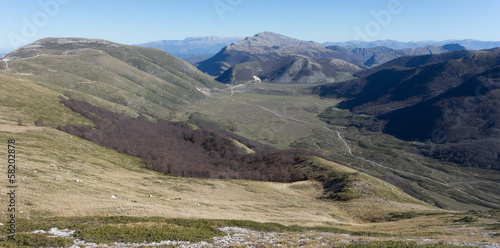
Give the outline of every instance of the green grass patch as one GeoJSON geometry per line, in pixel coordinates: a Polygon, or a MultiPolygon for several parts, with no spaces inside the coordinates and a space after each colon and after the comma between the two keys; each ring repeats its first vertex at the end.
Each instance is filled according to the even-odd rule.
{"type": "MultiPolygon", "coordinates": [[[[31,232],[38,230],[48,231],[52,228],[66,229],[75,230],[73,237],[88,242],[102,243],[125,242],[159,242],[163,240],[186,241],[196,242],[205,241],[210,241],[213,237],[226,235],[225,233],[217,229],[217,223],[203,220],[174,219],[156,218],[142,218],[117,216],[115,217],[77,217],[73,218],[65,217],[61,217],[33,219],[17,219],[17,233],[15,241],[5,242],[5,245],[16,244],[15,242],[21,242],[27,246],[32,242],[32,244],[44,242],[62,242],[62,240],[55,240],[49,239],[45,240],[42,234],[36,235],[31,232]],[[32,239],[34,241],[26,241],[32,239]]],[[[1,230],[4,237],[8,232],[6,227],[1,230]]],[[[51,245],[34,245],[37,246],[53,246],[51,245]]],[[[53,245],[56,246],[65,246],[63,245],[53,245]]],[[[0,246],[4,245],[0,242],[0,246]]]]}
{"type": "MultiPolygon", "coordinates": [[[[41,233],[33,233],[33,231],[40,230],[48,231],[56,226],[59,230],[67,229],[75,231],[73,237],[84,241],[105,244],[116,242],[130,243],[149,242],[158,242],[166,240],[198,242],[203,241],[210,242],[214,237],[227,235],[216,228],[223,227],[237,227],[266,232],[296,232],[313,231],[335,233],[342,233],[361,236],[391,236],[383,233],[365,232],[355,232],[333,227],[305,227],[293,225],[289,226],[276,223],[262,223],[245,220],[225,220],[189,219],[150,217],[138,217],[112,216],[110,217],[60,217],[27,219],[21,218],[17,220],[17,232],[15,241],[0,242],[1,247],[55,246],[60,247],[72,244],[71,239],[63,238],[53,238],[41,233]]],[[[8,230],[5,226],[0,229],[0,236],[6,237],[8,230]]]]}
{"type": "Polygon", "coordinates": [[[68,238],[58,237],[50,237],[46,234],[38,233],[22,233],[15,235],[15,239],[8,239],[4,241],[0,242],[1,247],[15,248],[22,247],[67,247],[73,245],[73,240],[68,238]]]}
{"type": "Polygon", "coordinates": [[[391,237],[395,235],[393,235],[385,233],[374,232],[362,231],[351,231],[335,227],[325,226],[317,226],[313,227],[308,227],[303,229],[305,230],[309,230],[321,232],[333,233],[348,234],[356,236],[361,236],[380,237],[391,237]]]}
{"type": "Polygon", "coordinates": [[[0,97],[0,106],[13,110],[3,115],[3,119],[17,124],[33,126],[36,120],[43,120],[43,124],[47,126],[58,127],[56,126],[70,124],[90,126],[94,125],[89,120],[65,107],[59,102],[61,94],[27,81],[2,75],[0,73],[0,92],[14,92],[11,94],[2,94],[0,97]]]}
{"type": "Polygon", "coordinates": [[[210,226],[196,225],[190,225],[182,226],[166,223],[157,223],[151,224],[135,223],[131,226],[121,225],[113,225],[85,224],[78,227],[78,231],[75,233],[75,237],[89,242],[102,243],[123,242],[127,243],[140,242],[160,242],[164,240],[185,241],[197,242],[204,241],[209,241],[212,237],[225,235],[225,233],[210,226]]]}

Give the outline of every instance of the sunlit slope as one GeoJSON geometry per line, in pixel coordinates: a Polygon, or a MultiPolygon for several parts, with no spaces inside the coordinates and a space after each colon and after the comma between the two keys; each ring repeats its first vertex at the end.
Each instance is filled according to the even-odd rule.
{"type": "Polygon", "coordinates": [[[200,90],[222,86],[187,63],[161,50],[124,45],[102,40],[47,38],[16,50],[4,56],[2,63],[5,72],[13,76],[29,80],[33,82],[70,97],[87,101],[99,106],[109,108],[119,112],[127,112],[131,115],[136,115],[140,112],[153,117],[168,118],[170,114],[180,109],[183,105],[192,103],[204,97],[200,90]]]}

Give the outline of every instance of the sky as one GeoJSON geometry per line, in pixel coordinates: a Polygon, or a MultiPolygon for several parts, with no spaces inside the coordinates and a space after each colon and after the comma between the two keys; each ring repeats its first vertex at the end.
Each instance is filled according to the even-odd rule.
{"type": "Polygon", "coordinates": [[[92,0],[0,0],[0,53],[7,52],[45,37],[70,37],[99,38],[125,44],[138,44],[152,41],[182,39],[191,36],[203,36],[207,35],[248,37],[264,31],[269,31],[304,40],[310,40],[319,42],[361,40],[371,41],[389,39],[401,41],[443,40],[454,39],[473,39],[489,41],[500,41],[500,0],[351,0],[347,1],[333,0],[92,0]]]}

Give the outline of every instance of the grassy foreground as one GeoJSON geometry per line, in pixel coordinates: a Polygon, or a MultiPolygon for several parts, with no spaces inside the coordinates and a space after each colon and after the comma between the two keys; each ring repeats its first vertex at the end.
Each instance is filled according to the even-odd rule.
{"type": "MultiPolygon", "coordinates": [[[[396,241],[392,235],[381,233],[353,231],[334,227],[320,227],[287,226],[275,223],[261,223],[252,221],[236,220],[181,219],[153,217],[132,217],[120,216],[106,217],[91,216],[87,217],[60,217],[33,219],[18,219],[18,232],[14,239],[1,241],[0,246],[5,247],[67,247],[73,245],[75,239],[95,244],[134,243],[145,243],[159,242],[167,240],[175,241],[204,242],[213,243],[213,238],[229,235],[216,228],[225,227],[238,227],[260,232],[275,233],[287,233],[288,237],[295,235],[302,235],[306,233],[321,233],[338,234],[369,238],[375,242],[359,244],[345,244],[337,247],[463,247],[447,244],[441,241],[423,245],[416,242],[403,241],[396,236],[396,241]],[[52,228],[74,232],[70,237],[55,237],[49,233],[52,228]],[[382,237],[387,237],[392,240],[386,240],[382,237]]],[[[312,241],[304,243],[300,246],[314,247],[316,243],[312,241]]],[[[279,241],[285,244],[292,241],[286,238],[279,241]]],[[[6,228],[1,228],[2,235],[7,232],[6,228]]],[[[229,247],[239,247],[236,243],[229,247]]]]}

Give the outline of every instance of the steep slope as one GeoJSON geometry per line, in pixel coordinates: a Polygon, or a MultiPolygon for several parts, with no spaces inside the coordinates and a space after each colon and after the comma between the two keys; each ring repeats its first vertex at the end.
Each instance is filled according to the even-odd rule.
{"type": "Polygon", "coordinates": [[[421,48],[392,49],[387,47],[379,46],[371,48],[346,47],[338,46],[328,46],[327,48],[336,52],[337,53],[336,58],[339,58],[355,64],[363,65],[369,67],[373,67],[403,56],[414,55],[418,55],[437,54],[466,49],[464,47],[457,44],[450,44],[442,46],[428,46],[421,48]]]}
{"type": "Polygon", "coordinates": [[[20,48],[4,56],[1,63],[10,75],[30,80],[50,89],[74,98],[88,101],[103,107],[107,107],[119,112],[126,112],[130,115],[136,115],[140,112],[151,117],[167,118],[183,105],[191,103],[204,97],[200,89],[222,86],[187,63],[165,52],[156,49],[135,47],[115,43],[103,40],[74,38],[48,38],[20,48]]]}
{"type": "Polygon", "coordinates": [[[404,139],[431,140],[424,146],[429,155],[446,160],[455,162],[465,166],[481,167],[500,170],[500,65],[472,78],[436,97],[419,103],[413,106],[390,112],[378,118],[387,121],[384,131],[404,139]]]}
{"type": "Polygon", "coordinates": [[[441,94],[459,85],[463,82],[499,64],[500,49],[481,51],[458,51],[444,54],[402,57],[384,64],[371,70],[372,74],[361,78],[346,82],[321,86],[317,88],[321,97],[330,95],[351,97],[355,95],[355,98],[342,102],[339,107],[352,109],[357,112],[371,114],[383,114],[398,108],[406,107],[441,94]]]}
{"type": "Polygon", "coordinates": [[[264,81],[284,84],[295,83],[304,84],[327,83],[331,83],[351,78],[352,74],[361,70],[359,66],[347,62],[339,59],[326,59],[316,60],[306,56],[300,55],[292,55],[288,56],[282,56],[275,60],[267,61],[255,61],[242,63],[231,67],[215,79],[221,83],[230,84],[236,84],[260,81],[264,81]]]}
{"type": "Polygon", "coordinates": [[[191,63],[197,62],[208,59],[214,55],[226,46],[234,42],[240,41],[244,39],[243,37],[230,37],[208,36],[192,36],[194,37],[189,37],[182,40],[164,40],[145,43],[141,44],[137,44],[137,46],[144,47],[156,48],[167,52],[177,57],[187,61],[191,63]],[[193,61],[194,58],[197,58],[197,61],[193,61]]]}
{"type": "Polygon", "coordinates": [[[482,54],[482,51],[466,50],[459,50],[461,49],[455,51],[435,54],[417,55],[402,56],[375,67],[370,68],[366,70],[356,73],[356,76],[361,77],[367,76],[384,69],[396,67],[413,68],[427,64],[445,62],[451,60],[461,59],[469,56],[473,56],[478,54],[482,54]]]}
{"type": "Polygon", "coordinates": [[[339,107],[349,109],[356,113],[376,115],[376,120],[370,119],[360,125],[381,129],[385,132],[406,140],[431,141],[425,150],[433,156],[446,160],[457,162],[462,165],[489,168],[500,169],[498,140],[500,140],[497,123],[499,118],[497,92],[500,87],[498,83],[498,69],[500,65],[500,49],[469,52],[456,52],[439,55],[401,58],[383,65],[381,69],[368,76],[347,82],[317,88],[321,96],[331,95],[353,97],[339,104],[339,107]],[[446,61],[426,64],[413,68],[390,67],[390,65],[406,65],[410,62],[437,61],[446,61]],[[445,60],[459,56],[463,58],[445,60]]]}

